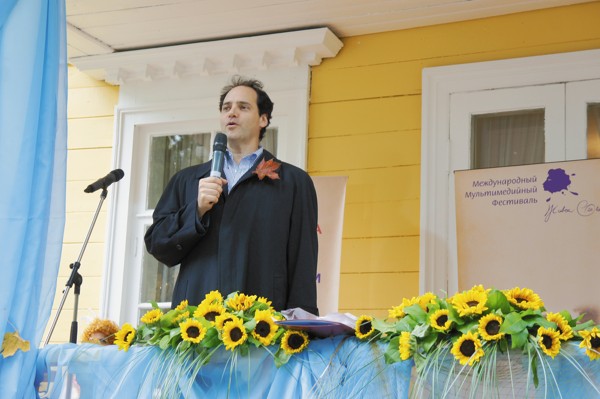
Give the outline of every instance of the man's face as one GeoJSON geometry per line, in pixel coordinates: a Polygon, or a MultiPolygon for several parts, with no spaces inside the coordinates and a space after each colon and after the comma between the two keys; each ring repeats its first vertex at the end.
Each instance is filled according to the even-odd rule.
{"type": "Polygon", "coordinates": [[[267,126],[267,120],[266,115],[259,115],[257,103],[257,95],[253,88],[243,86],[237,86],[230,90],[223,101],[220,117],[221,129],[228,137],[228,143],[240,145],[251,144],[257,145],[259,141],[259,137],[261,128],[267,126]]]}

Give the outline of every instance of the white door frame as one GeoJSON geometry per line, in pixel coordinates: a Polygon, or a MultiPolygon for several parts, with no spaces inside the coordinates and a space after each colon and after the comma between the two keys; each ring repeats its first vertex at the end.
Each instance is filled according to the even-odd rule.
{"type": "MultiPolygon", "coordinates": [[[[459,166],[451,156],[452,138],[450,132],[451,98],[453,94],[476,91],[591,80],[600,78],[600,50],[590,50],[578,52],[530,57],[497,61],[429,68],[423,69],[422,102],[422,125],[420,237],[420,291],[446,292],[452,295],[458,288],[456,249],[456,234],[453,223],[455,212],[453,208],[454,187],[452,185],[452,174],[459,166]]],[[[575,145],[571,150],[567,144],[566,159],[575,159],[586,157],[581,155],[581,145],[575,145]]]]}

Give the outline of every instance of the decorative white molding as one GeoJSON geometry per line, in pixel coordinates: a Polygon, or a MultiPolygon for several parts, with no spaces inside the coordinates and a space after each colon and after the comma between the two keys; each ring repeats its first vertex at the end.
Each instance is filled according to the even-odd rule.
{"type": "Polygon", "coordinates": [[[188,76],[200,76],[239,73],[245,73],[255,70],[319,65],[323,58],[334,57],[344,44],[327,28],[314,29],[266,35],[157,48],[71,58],[70,62],[83,72],[97,79],[116,85],[137,81],[150,81],[182,78],[188,76]]]}

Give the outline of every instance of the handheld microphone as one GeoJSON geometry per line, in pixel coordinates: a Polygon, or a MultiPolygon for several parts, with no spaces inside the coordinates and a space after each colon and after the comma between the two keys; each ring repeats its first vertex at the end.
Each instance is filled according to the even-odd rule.
{"type": "Polygon", "coordinates": [[[222,177],[223,171],[225,153],[227,145],[227,136],[223,133],[220,132],[216,134],[213,145],[213,156],[212,160],[210,176],[213,177],[222,177]]]}
{"type": "Polygon", "coordinates": [[[121,169],[117,169],[112,171],[104,177],[101,178],[86,187],[84,190],[85,193],[92,193],[100,189],[105,189],[112,184],[120,180],[124,177],[124,173],[121,169]]]}

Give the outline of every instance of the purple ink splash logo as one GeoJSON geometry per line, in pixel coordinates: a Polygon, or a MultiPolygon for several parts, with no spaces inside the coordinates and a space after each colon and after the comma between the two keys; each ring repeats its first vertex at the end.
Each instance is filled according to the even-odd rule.
{"type": "Polygon", "coordinates": [[[572,182],[571,177],[576,175],[574,174],[568,175],[564,169],[559,168],[555,169],[550,169],[548,172],[548,176],[546,180],[543,184],[543,189],[552,195],[545,201],[549,202],[553,194],[560,192],[564,195],[565,192],[569,192],[574,195],[578,195],[578,193],[568,189],[572,182]]]}

